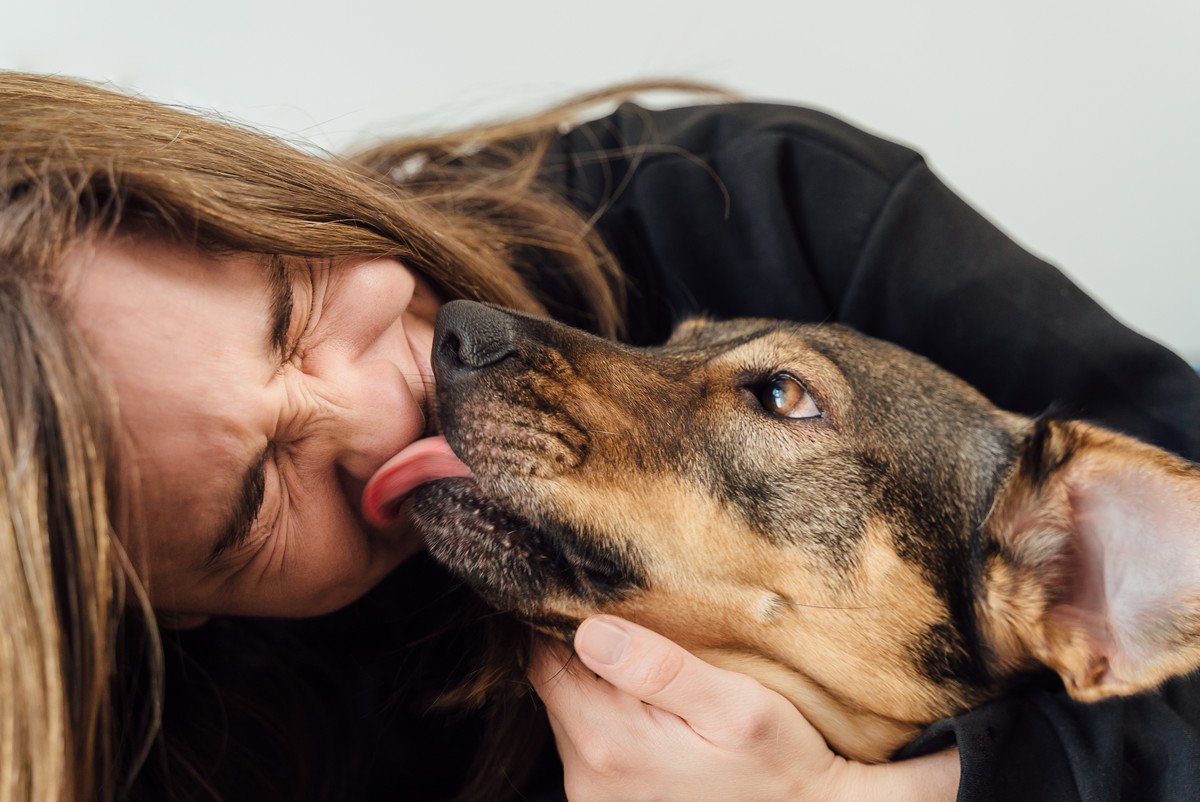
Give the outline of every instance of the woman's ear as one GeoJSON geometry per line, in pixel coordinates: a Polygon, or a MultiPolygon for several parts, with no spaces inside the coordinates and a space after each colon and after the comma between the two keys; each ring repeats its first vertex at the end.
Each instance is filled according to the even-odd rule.
{"type": "Polygon", "coordinates": [[[1200,666],[1200,467],[1159,449],[1081,422],[1039,421],[1033,427],[1009,479],[998,496],[984,529],[990,547],[984,570],[981,616],[986,635],[1011,665],[1022,663],[1022,653],[1058,671],[1072,697],[1085,701],[1139,692],[1200,666]]]}

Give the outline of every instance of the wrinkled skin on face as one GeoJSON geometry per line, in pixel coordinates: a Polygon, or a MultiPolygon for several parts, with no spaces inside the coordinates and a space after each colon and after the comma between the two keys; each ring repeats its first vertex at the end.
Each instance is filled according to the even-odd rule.
{"type": "MultiPolygon", "coordinates": [[[[499,609],[515,611],[536,627],[569,641],[578,622],[596,612],[620,615],[656,630],[714,664],[748,673],[793,701],[841,755],[882,761],[927,724],[1001,694],[1014,678],[1041,664],[1056,668],[1079,699],[1134,691],[1200,662],[1187,636],[1139,645],[1134,659],[1107,617],[1121,600],[1104,594],[1105,565],[1121,513],[1096,513],[1094,502],[1123,481],[1134,496],[1169,473],[1165,515],[1148,513],[1145,525],[1180,546],[1186,521],[1200,519],[1200,475],[1188,464],[1142,444],[1081,424],[1038,423],[998,410],[972,388],[916,355],[836,325],[807,326],[760,320],[686,322],[662,348],[628,349],[552,323],[457,301],[439,316],[434,358],[440,423],[449,444],[475,475],[426,484],[414,497],[414,514],[432,553],[499,609]]],[[[1157,599],[1148,591],[1133,594],[1139,617],[1195,597],[1200,583],[1200,556],[1181,546],[1184,576],[1157,599]]],[[[1171,619],[1176,636],[1189,624],[1171,619]]]]}

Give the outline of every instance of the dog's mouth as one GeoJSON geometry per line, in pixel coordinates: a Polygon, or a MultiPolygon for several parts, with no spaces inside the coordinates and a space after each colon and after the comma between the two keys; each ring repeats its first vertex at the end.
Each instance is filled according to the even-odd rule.
{"type": "MultiPolygon", "coordinates": [[[[363,491],[363,511],[369,522],[382,528],[394,523],[411,500],[411,519],[424,537],[429,552],[497,608],[531,612],[555,585],[570,590],[578,597],[586,598],[607,595],[597,590],[615,585],[610,565],[576,542],[559,525],[536,526],[513,509],[517,498],[504,499],[484,492],[471,467],[458,455],[445,435],[435,435],[415,441],[378,469],[363,491]]],[[[523,449],[501,441],[487,444],[488,453],[506,463],[522,458],[523,449]]],[[[477,466],[485,477],[497,472],[487,461],[477,466]]]]}
{"type": "Polygon", "coordinates": [[[482,493],[472,469],[457,455],[446,437],[438,433],[413,442],[379,468],[369,480],[363,492],[362,509],[369,522],[380,528],[388,527],[402,515],[407,502],[412,501],[412,519],[422,533],[433,556],[451,567],[479,593],[498,605],[504,600],[496,596],[496,588],[520,588],[526,593],[538,591],[538,566],[552,562],[546,549],[531,551],[532,542],[546,539],[531,537],[532,525],[505,504],[482,493]]]}
{"type": "MultiPolygon", "coordinates": [[[[429,553],[499,610],[514,611],[537,618],[546,616],[547,602],[553,598],[568,599],[594,610],[620,597],[632,587],[642,584],[628,556],[565,524],[546,519],[534,523],[513,509],[510,503],[484,495],[475,479],[447,478],[424,484],[413,495],[412,519],[424,536],[429,553]]],[[[554,629],[561,629],[561,616],[555,616],[554,629]]]]}
{"type": "Polygon", "coordinates": [[[444,436],[434,435],[416,440],[375,471],[363,491],[362,508],[364,516],[373,525],[382,528],[389,526],[400,516],[403,504],[417,487],[425,483],[444,478],[457,477],[469,478],[473,476],[471,469],[454,453],[444,436]]]}
{"type": "Polygon", "coordinates": [[[554,631],[565,630],[566,612],[585,615],[646,584],[636,546],[612,535],[611,522],[583,515],[570,503],[592,454],[590,433],[578,419],[577,387],[566,380],[575,370],[553,341],[555,329],[535,336],[547,324],[478,305],[452,301],[439,313],[433,363],[437,384],[434,412],[439,435],[418,440],[379,469],[364,489],[363,508],[369,520],[385,521],[407,512],[431,555],[493,606],[534,620],[555,617],[554,631]]]}

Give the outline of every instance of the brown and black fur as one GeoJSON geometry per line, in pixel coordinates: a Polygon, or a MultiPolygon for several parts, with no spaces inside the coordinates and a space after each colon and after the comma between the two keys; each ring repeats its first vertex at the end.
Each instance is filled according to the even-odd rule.
{"type": "Polygon", "coordinates": [[[712,663],[748,673],[792,700],[843,756],[883,760],[924,726],[1001,694],[1018,678],[1041,665],[1057,669],[1071,692],[1083,700],[1139,690],[1200,663],[1194,632],[1200,606],[1200,571],[1190,552],[1166,599],[1146,601],[1142,576],[1121,585],[1133,608],[1127,615],[1104,593],[1106,560],[1118,551],[1108,493],[1115,486],[1138,496],[1146,483],[1166,488],[1168,513],[1145,512],[1143,529],[1165,524],[1172,549],[1185,548],[1183,530],[1200,517],[1200,472],[1189,463],[1121,436],[1077,422],[1034,421],[999,410],[969,386],[919,356],[837,325],[798,325],[765,320],[689,321],[660,348],[626,348],[550,322],[456,301],[439,318],[435,360],[441,430],[476,477],[437,481],[419,490],[413,508],[433,554],[499,609],[515,611],[542,629],[569,641],[578,622],[596,612],[617,614],[659,631],[712,663]],[[821,413],[806,419],[780,418],[759,403],[763,384],[782,372],[800,381],[821,413]],[[1103,553],[1086,545],[1095,530],[1103,553]]]}

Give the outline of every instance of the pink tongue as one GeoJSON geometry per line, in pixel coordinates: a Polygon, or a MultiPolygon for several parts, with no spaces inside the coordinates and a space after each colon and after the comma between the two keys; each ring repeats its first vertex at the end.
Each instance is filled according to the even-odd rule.
{"type": "Polygon", "coordinates": [[[379,468],[369,480],[364,490],[362,503],[364,515],[373,525],[383,527],[393,522],[398,515],[400,504],[404,497],[419,485],[436,479],[454,477],[473,477],[471,470],[452,452],[444,436],[435,436],[417,440],[379,468]]]}

